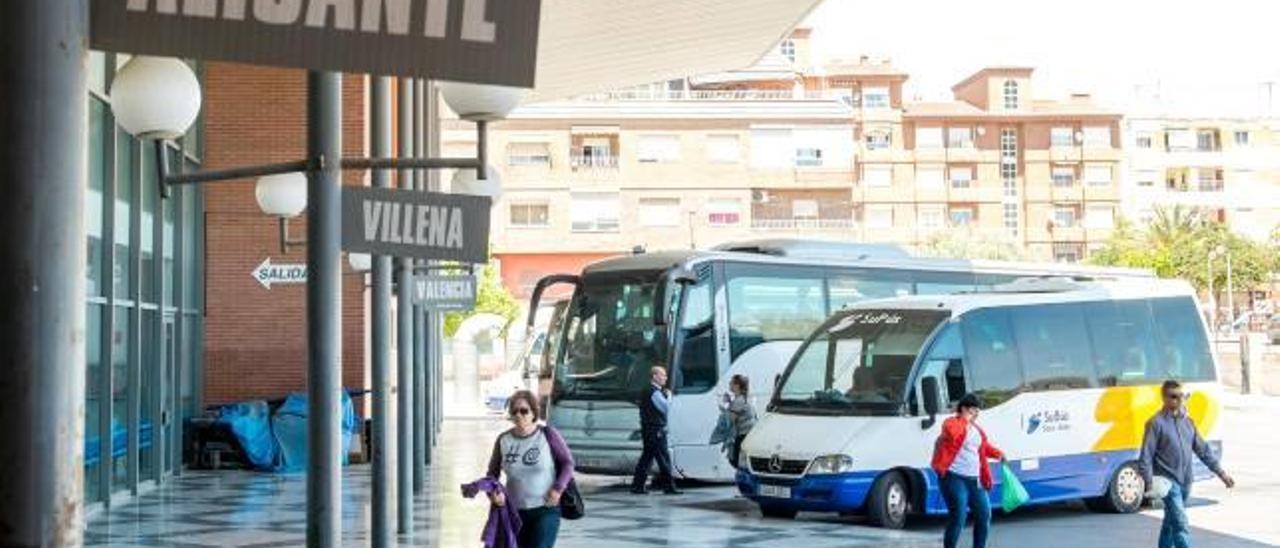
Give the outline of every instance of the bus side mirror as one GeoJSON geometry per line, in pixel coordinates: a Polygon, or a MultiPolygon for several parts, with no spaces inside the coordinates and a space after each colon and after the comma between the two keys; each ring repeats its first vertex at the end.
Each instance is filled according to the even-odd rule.
{"type": "Polygon", "coordinates": [[[674,309],[668,309],[668,304],[672,302],[673,292],[680,290],[686,285],[697,284],[696,275],[680,266],[668,275],[663,277],[657,285],[654,292],[653,313],[653,322],[656,327],[663,327],[668,324],[668,312],[674,312],[674,309]]]}
{"type": "Polygon", "coordinates": [[[939,389],[939,384],[937,378],[932,376],[927,376],[922,379],[921,384],[921,400],[928,418],[922,421],[922,429],[927,429],[933,426],[936,421],[936,417],[940,410],[939,389]]]}

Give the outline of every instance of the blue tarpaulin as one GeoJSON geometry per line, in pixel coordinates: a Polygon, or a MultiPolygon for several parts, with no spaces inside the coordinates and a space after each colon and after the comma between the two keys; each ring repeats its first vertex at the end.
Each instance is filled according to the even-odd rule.
{"type": "Polygon", "coordinates": [[[237,439],[253,467],[260,470],[271,470],[275,468],[279,451],[271,429],[269,406],[266,401],[258,400],[227,405],[220,408],[218,422],[226,424],[237,439]]]}
{"type": "MultiPolygon", "coordinates": [[[[288,472],[304,470],[307,463],[307,428],[308,408],[306,394],[295,393],[289,395],[272,418],[272,426],[279,445],[280,460],[276,470],[288,472]]],[[[342,418],[342,459],[345,466],[352,438],[358,426],[351,397],[344,391],[341,396],[342,418]]]]}

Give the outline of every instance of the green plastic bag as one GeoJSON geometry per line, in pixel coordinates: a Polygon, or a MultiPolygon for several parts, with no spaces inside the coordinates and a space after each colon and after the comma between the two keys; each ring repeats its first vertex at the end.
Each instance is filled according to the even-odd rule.
{"type": "Polygon", "coordinates": [[[1008,464],[1001,464],[1001,501],[1002,509],[1006,512],[1011,512],[1027,502],[1030,498],[1027,491],[1008,464]]]}

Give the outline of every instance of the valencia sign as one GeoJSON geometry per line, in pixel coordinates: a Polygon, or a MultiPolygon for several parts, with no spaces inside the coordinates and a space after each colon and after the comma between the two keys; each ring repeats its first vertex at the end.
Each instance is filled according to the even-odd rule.
{"type": "Polygon", "coordinates": [[[292,67],[526,87],[533,87],[541,0],[92,0],[90,11],[90,36],[93,49],[152,55],[220,60],[292,67]]]}

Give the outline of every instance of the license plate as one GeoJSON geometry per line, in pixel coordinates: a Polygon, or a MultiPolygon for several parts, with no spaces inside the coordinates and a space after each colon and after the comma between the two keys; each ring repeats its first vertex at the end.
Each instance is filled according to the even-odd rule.
{"type": "Polygon", "coordinates": [[[772,485],[764,484],[760,486],[760,495],[765,497],[782,498],[791,499],[791,487],[772,485]]]}

